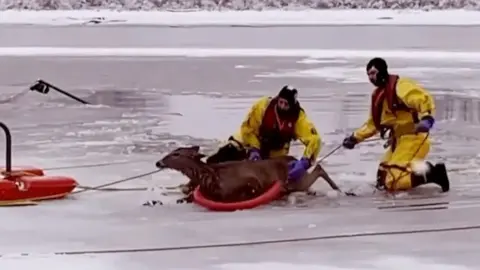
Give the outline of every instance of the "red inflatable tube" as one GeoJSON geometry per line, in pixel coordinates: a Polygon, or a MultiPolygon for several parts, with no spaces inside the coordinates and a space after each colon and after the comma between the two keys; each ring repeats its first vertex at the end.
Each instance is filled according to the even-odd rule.
{"type": "Polygon", "coordinates": [[[273,201],[279,197],[282,191],[282,184],[278,181],[271,186],[269,190],[257,197],[249,200],[237,202],[232,202],[226,203],[213,201],[206,198],[200,192],[198,186],[195,190],[193,195],[195,203],[208,209],[214,211],[232,211],[249,209],[257,207],[261,205],[266,204],[273,201]]]}

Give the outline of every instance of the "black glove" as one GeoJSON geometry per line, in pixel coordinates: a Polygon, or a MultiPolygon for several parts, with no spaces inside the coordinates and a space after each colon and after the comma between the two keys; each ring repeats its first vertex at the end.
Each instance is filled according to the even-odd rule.
{"type": "Polygon", "coordinates": [[[343,146],[344,147],[348,149],[353,149],[358,142],[358,140],[352,135],[350,136],[349,136],[344,139],[342,144],[343,146]]]}

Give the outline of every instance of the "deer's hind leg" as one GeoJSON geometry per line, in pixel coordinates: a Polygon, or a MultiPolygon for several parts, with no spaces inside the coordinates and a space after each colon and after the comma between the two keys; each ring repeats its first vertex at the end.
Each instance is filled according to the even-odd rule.
{"type": "Polygon", "coordinates": [[[288,188],[290,192],[296,192],[296,191],[309,193],[310,191],[311,186],[316,182],[319,177],[323,178],[332,188],[333,189],[338,190],[338,187],[335,183],[330,177],[320,164],[316,164],[312,172],[308,173],[308,171],[299,182],[293,183],[289,183],[288,188]]]}

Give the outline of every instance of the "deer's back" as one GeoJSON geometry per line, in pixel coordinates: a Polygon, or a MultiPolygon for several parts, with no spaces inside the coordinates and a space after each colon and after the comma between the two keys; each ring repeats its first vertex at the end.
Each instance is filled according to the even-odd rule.
{"type": "Polygon", "coordinates": [[[233,201],[244,200],[253,195],[248,190],[255,190],[258,197],[258,193],[262,193],[271,186],[274,182],[278,181],[285,183],[288,177],[288,162],[296,159],[292,157],[280,157],[265,160],[255,161],[230,161],[217,164],[210,164],[211,168],[216,172],[219,180],[219,188],[216,193],[215,196],[223,201],[233,201]]]}
{"type": "Polygon", "coordinates": [[[256,178],[263,182],[281,181],[285,181],[288,173],[288,163],[286,159],[282,158],[283,159],[272,159],[256,161],[235,161],[212,165],[222,181],[228,181],[226,182],[234,181],[240,184],[242,179],[247,179],[256,178]]]}

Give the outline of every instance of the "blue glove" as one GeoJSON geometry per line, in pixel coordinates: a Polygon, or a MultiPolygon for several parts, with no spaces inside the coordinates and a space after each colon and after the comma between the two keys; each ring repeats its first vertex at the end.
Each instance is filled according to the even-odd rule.
{"type": "Polygon", "coordinates": [[[256,161],[261,159],[260,151],[259,150],[255,148],[251,148],[249,152],[249,154],[248,159],[252,161],[256,161]]]}
{"type": "Polygon", "coordinates": [[[426,116],[422,118],[420,122],[416,125],[415,130],[418,133],[426,133],[430,131],[430,130],[433,126],[435,121],[434,121],[433,117],[429,116],[426,116]]]}
{"type": "Polygon", "coordinates": [[[288,176],[289,181],[297,182],[301,180],[303,176],[306,172],[310,166],[310,160],[304,157],[303,158],[297,161],[293,161],[288,164],[289,169],[288,176]]]}
{"type": "Polygon", "coordinates": [[[345,138],[342,143],[343,147],[347,148],[348,149],[352,149],[354,148],[357,143],[358,145],[358,140],[352,135],[345,138]]]}

